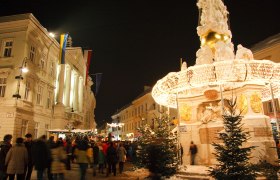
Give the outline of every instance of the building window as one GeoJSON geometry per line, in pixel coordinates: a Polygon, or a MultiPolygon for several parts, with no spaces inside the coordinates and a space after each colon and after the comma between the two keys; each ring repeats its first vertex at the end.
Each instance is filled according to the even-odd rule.
{"type": "Polygon", "coordinates": [[[4,47],[3,56],[6,57],[11,57],[12,51],[13,41],[11,40],[6,40],[8,41],[4,41],[4,47]]]}
{"type": "Polygon", "coordinates": [[[35,60],[35,47],[33,46],[31,46],[30,49],[29,57],[32,62],[36,61],[35,60]]]}
{"type": "Polygon", "coordinates": [[[24,137],[26,133],[27,130],[28,120],[22,120],[21,132],[21,136],[24,137]]]}
{"type": "Polygon", "coordinates": [[[52,106],[52,92],[50,91],[48,91],[47,104],[47,109],[50,109],[52,106]]]}
{"type": "Polygon", "coordinates": [[[40,66],[43,71],[45,67],[45,59],[41,58],[40,62],[40,66]]]}
{"type": "Polygon", "coordinates": [[[0,78],[0,97],[4,97],[5,95],[6,84],[7,78],[0,78]]]}
{"type": "Polygon", "coordinates": [[[54,62],[50,62],[50,76],[53,77],[54,75],[54,62]]]}
{"type": "Polygon", "coordinates": [[[28,81],[26,81],[25,93],[24,98],[26,100],[28,100],[30,91],[30,82],[28,81]]]}
{"type": "Polygon", "coordinates": [[[43,90],[42,86],[38,86],[37,98],[36,99],[36,104],[39,105],[41,104],[42,94],[43,90]]]}
{"type": "Polygon", "coordinates": [[[39,124],[38,122],[35,122],[34,134],[34,138],[38,138],[38,134],[39,124]]]}

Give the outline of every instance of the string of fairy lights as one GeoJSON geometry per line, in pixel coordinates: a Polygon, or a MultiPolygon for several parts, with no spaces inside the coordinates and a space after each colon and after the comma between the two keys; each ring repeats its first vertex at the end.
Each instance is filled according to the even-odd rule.
{"type": "Polygon", "coordinates": [[[280,97],[279,87],[280,81],[280,64],[273,62],[269,60],[249,60],[236,59],[232,60],[218,61],[211,64],[196,65],[189,67],[178,72],[173,72],[168,74],[163,78],[159,80],[153,88],[152,95],[156,102],[161,105],[173,108],[177,108],[176,99],[176,94],[184,92],[190,90],[192,90],[191,96],[200,95],[204,92],[197,90],[200,88],[204,88],[207,86],[217,87],[222,84],[226,84],[231,83],[235,86],[242,86],[246,84],[253,84],[264,85],[262,96],[262,101],[265,101],[271,99],[271,93],[270,89],[267,85],[272,82],[273,86],[273,92],[276,97],[280,97]]]}

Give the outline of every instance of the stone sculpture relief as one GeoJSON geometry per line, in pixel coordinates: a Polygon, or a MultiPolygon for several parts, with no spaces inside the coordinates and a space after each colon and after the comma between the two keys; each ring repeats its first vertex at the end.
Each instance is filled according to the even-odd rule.
{"type": "Polygon", "coordinates": [[[206,46],[202,46],[196,53],[196,65],[208,64],[212,64],[213,62],[213,54],[211,48],[209,46],[205,45],[206,46]]]}
{"type": "Polygon", "coordinates": [[[237,46],[236,57],[234,58],[238,59],[251,60],[255,59],[253,57],[253,54],[251,50],[244,47],[240,44],[237,46]]]}

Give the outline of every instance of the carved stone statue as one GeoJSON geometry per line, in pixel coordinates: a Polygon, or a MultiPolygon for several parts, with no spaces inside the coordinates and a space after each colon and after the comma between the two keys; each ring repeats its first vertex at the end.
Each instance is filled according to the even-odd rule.
{"type": "Polygon", "coordinates": [[[226,43],[222,41],[218,41],[215,45],[215,61],[232,60],[234,59],[235,55],[234,56],[234,51],[233,44],[230,42],[226,42],[226,43]]]}
{"type": "Polygon", "coordinates": [[[205,45],[206,46],[202,46],[196,53],[196,65],[208,64],[212,64],[213,62],[213,55],[212,51],[209,46],[205,45]]]}
{"type": "Polygon", "coordinates": [[[197,29],[199,37],[200,36],[204,35],[208,32],[207,31],[211,30],[220,34],[225,34],[231,37],[231,33],[228,27],[228,14],[229,14],[226,7],[223,3],[222,0],[199,0],[197,4],[198,7],[201,11],[200,21],[200,25],[197,29]]]}
{"type": "Polygon", "coordinates": [[[200,121],[203,123],[208,123],[209,121],[213,121],[218,120],[221,116],[221,107],[218,105],[220,104],[212,105],[212,103],[210,103],[209,106],[206,106],[204,111],[202,113],[202,117],[201,115],[200,121]]]}
{"type": "Polygon", "coordinates": [[[251,50],[242,46],[240,43],[237,47],[236,55],[236,59],[252,60],[254,59],[253,56],[253,54],[251,50]]]}

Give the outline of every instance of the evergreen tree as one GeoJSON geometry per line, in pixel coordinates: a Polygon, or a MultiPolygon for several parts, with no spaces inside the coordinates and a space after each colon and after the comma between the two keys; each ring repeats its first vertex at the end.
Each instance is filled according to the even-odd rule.
{"type": "Polygon", "coordinates": [[[176,173],[176,170],[179,163],[178,156],[177,139],[176,135],[172,134],[169,125],[169,120],[166,116],[162,118],[155,118],[158,123],[158,127],[152,130],[149,125],[142,126],[138,131],[143,135],[139,138],[138,145],[138,149],[136,154],[137,156],[137,163],[138,167],[144,167],[148,169],[152,174],[154,176],[153,179],[159,178],[159,176],[166,176],[168,177],[176,173]]]}
{"type": "Polygon", "coordinates": [[[214,156],[216,156],[218,163],[216,166],[210,169],[210,175],[216,179],[221,180],[243,180],[248,179],[248,180],[257,178],[255,172],[249,163],[250,155],[251,151],[255,146],[246,147],[242,147],[243,143],[247,142],[249,138],[249,132],[243,132],[241,121],[243,117],[235,112],[236,108],[236,100],[228,100],[228,110],[223,116],[223,120],[225,132],[219,134],[219,139],[224,143],[213,143],[215,150],[214,156]]]}

